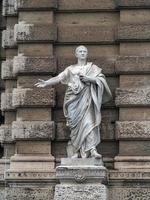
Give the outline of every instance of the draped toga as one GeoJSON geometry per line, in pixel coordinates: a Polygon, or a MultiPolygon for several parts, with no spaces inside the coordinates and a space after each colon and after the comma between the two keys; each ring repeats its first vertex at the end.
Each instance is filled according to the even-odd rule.
{"type": "Polygon", "coordinates": [[[101,122],[101,104],[109,101],[112,97],[111,92],[106,81],[105,76],[101,73],[102,69],[90,62],[88,62],[85,66],[72,65],[66,68],[63,72],[58,75],[62,83],[68,85],[65,95],[63,109],[65,118],[66,116],[67,124],[71,131],[70,137],[71,141],[71,145],[73,146],[75,152],[82,149],[82,151],[86,152],[96,147],[100,142],[100,133],[99,126],[101,122]],[[95,79],[95,83],[85,83],[80,80],[80,75],[85,75],[95,79]]]}

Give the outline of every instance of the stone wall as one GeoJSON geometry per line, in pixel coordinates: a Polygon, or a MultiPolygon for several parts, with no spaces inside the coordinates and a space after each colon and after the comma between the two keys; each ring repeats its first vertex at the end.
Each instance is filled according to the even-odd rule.
{"type": "Polygon", "coordinates": [[[102,153],[104,162],[109,171],[109,183],[110,199],[116,200],[143,199],[150,199],[149,185],[150,177],[149,172],[150,162],[149,155],[150,151],[149,134],[150,127],[149,123],[150,117],[150,89],[149,85],[150,81],[150,52],[150,36],[149,13],[150,4],[150,0],[136,0],[132,1],[126,0],[42,0],[3,0],[2,13],[4,20],[1,20],[2,43],[1,54],[1,76],[3,80],[0,79],[1,101],[1,110],[5,118],[5,122],[0,126],[0,139],[4,148],[4,153],[0,161],[1,187],[0,194],[2,194],[4,199],[22,200],[27,199],[43,199],[41,200],[53,199],[54,186],[57,181],[55,177],[55,166],[59,164],[60,158],[66,156],[66,145],[69,138],[69,131],[66,127],[62,109],[65,86],[59,85],[55,88],[38,89],[33,86],[39,78],[46,79],[59,73],[69,65],[75,63],[74,50],[78,44],[85,44],[89,50],[89,60],[101,67],[113,94],[113,101],[102,106],[102,115],[101,134],[102,142],[97,149],[102,153]],[[5,91],[4,88],[3,82],[5,83],[5,91]]]}

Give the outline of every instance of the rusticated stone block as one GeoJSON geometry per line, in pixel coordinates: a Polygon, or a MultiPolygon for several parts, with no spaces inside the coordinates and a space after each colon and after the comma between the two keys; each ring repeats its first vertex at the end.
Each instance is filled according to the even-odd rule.
{"type": "Polygon", "coordinates": [[[3,8],[2,12],[3,16],[16,16],[17,15],[17,11],[15,9],[15,1],[13,0],[3,0],[3,8]]]}
{"type": "Polygon", "coordinates": [[[1,125],[0,128],[0,142],[4,143],[5,142],[12,142],[12,135],[11,126],[5,125],[1,125]]]}
{"type": "Polygon", "coordinates": [[[58,42],[72,43],[81,42],[94,42],[107,43],[109,44],[114,42],[116,38],[115,29],[115,27],[111,26],[98,26],[90,25],[92,26],[86,25],[66,25],[64,26],[58,26],[58,42]]]}
{"type": "Polygon", "coordinates": [[[23,21],[21,22],[20,22],[14,26],[14,37],[17,42],[26,42],[43,41],[55,41],[57,38],[57,30],[55,26],[56,25],[50,24],[27,24],[23,21]]]}
{"type": "Polygon", "coordinates": [[[150,39],[150,34],[149,29],[150,31],[150,25],[148,24],[122,24],[124,23],[120,24],[118,32],[118,39],[121,41],[149,41],[150,39]]]}
{"type": "MultiPolygon", "coordinates": [[[[101,68],[102,68],[104,74],[107,75],[111,75],[115,74],[115,57],[90,57],[90,54],[89,56],[89,60],[101,68]]],[[[58,61],[58,73],[62,71],[68,66],[73,65],[71,64],[76,62],[76,58],[72,57],[59,56],[57,59],[58,61]]]]}
{"type": "Polygon", "coordinates": [[[14,74],[23,73],[23,74],[27,74],[29,73],[36,74],[40,73],[45,74],[50,73],[55,74],[56,70],[56,61],[54,57],[28,57],[22,55],[22,54],[18,54],[20,55],[14,57],[13,64],[13,70],[14,74]]]}
{"type": "Polygon", "coordinates": [[[149,200],[150,198],[150,189],[149,185],[145,185],[145,186],[138,182],[139,183],[135,183],[128,185],[123,185],[122,187],[114,186],[110,187],[110,190],[109,195],[111,199],[112,200],[130,200],[128,199],[137,200],[149,200]]]}
{"type": "Polygon", "coordinates": [[[115,9],[116,5],[115,1],[113,0],[100,0],[102,1],[97,0],[93,0],[91,4],[91,1],[89,0],[75,0],[77,1],[72,0],[68,1],[69,0],[59,0],[59,10],[107,10],[111,9],[109,10],[115,9]]]}
{"type": "Polygon", "coordinates": [[[150,57],[148,56],[119,56],[116,61],[115,69],[117,74],[145,74],[150,73],[150,57]]]}
{"type": "Polygon", "coordinates": [[[13,60],[11,59],[7,59],[7,60],[2,62],[1,69],[1,75],[2,79],[13,79],[14,78],[13,71],[13,60]]]}
{"type": "Polygon", "coordinates": [[[20,140],[27,139],[36,139],[34,140],[42,139],[46,139],[50,140],[54,139],[55,129],[54,131],[55,127],[54,122],[50,121],[16,121],[12,123],[12,135],[13,139],[17,140],[18,139],[22,139],[20,140]]]}
{"type": "Polygon", "coordinates": [[[117,106],[121,106],[119,107],[126,106],[149,106],[150,104],[150,88],[146,87],[144,88],[130,88],[122,89],[120,88],[116,89],[116,99],[115,101],[117,106]]]}
{"type": "Polygon", "coordinates": [[[55,190],[55,195],[54,200],[77,200],[81,199],[92,200],[107,200],[108,198],[108,194],[107,187],[105,185],[99,184],[62,184],[64,185],[59,184],[61,185],[56,185],[55,190]]]}
{"type": "Polygon", "coordinates": [[[142,140],[143,138],[143,140],[148,139],[150,138],[150,122],[148,121],[120,121],[116,122],[116,135],[118,139],[130,139],[132,140],[134,138],[142,140]]]}
{"type": "Polygon", "coordinates": [[[54,192],[54,188],[53,186],[45,187],[43,185],[43,188],[39,186],[40,187],[34,187],[28,186],[30,187],[21,186],[23,187],[13,187],[6,189],[5,193],[6,195],[4,196],[6,196],[5,200],[34,200],[32,199],[41,200],[53,200],[54,192]]]}
{"type": "Polygon", "coordinates": [[[40,11],[43,10],[50,10],[54,8],[57,8],[57,1],[53,0],[41,0],[43,1],[39,0],[15,0],[15,4],[16,8],[18,8],[20,10],[37,10],[35,11],[40,10],[40,11]]]}
{"type": "Polygon", "coordinates": [[[53,88],[51,89],[46,89],[36,88],[32,89],[28,88],[26,89],[14,89],[13,92],[12,99],[12,103],[14,107],[47,107],[53,107],[55,104],[55,93],[53,88]]]}
{"type": "Polygon", "coordinates": [[[118,3],[119,7],[128,8],[149,8],[150,6],[150,0],[131,0],[133,1],[129,0],[119,0],[118,3]]]}
{"type": "Polygon", "coordinates": [[[3,29],[2,36],[2,47],[5,48],[15,48],[16,46],[16,42],[14,40],[14,30],[8,29],[4,30],[3,29]]]}
{"type": "Polygon", "coordinates": [[[14,108],[12,104],[12,93],[2,93],[1,96],[1,110],[3,111],[7,111],[14,110],[14,108]]]}

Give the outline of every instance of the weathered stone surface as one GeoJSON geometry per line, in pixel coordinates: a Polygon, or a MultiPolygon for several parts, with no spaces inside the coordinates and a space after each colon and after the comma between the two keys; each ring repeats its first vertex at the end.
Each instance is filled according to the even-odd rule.
{"type": "Polygon", "coordinates": [[[24,171],[30,172],[34,172],[38,171],[40,172],[49,171],[54,172],[54,158],[52,156],[48,155],[43,155],[33,156],[29,154],[29,157],[28,155],[24,156],[16,155],[12,156],[10,160],[10,169],[6,171],[10,173],[17,172],[26,172],[24,171]]]}
{"type": "Polygon", "coordinates": [[[36,139],[34,140],[42,139],[46,139],[50,140],[54,139],[55,129],[54,131],[55,125],[54,127],[54,122],[50,121],[16,121],[12,123],[12,138],[16,140],[19,139],[19,140],[28,139],[32,139],[30,140],[36,139]]]}
{"type": "Polygon", "coordinates": [[[53,107],[55,104],[55,96],[54,89],[41,89],[36,88],[32,89],[30,88],[26,88],[28,89],[14,89],[13,92],[12,99],[12,103],[14,107],[47,107],[53,107]]]}
{"type": "MultiPolygon", "coordinates": [[[[131,140],[120,140],[119,145],[119,155],[122,156],[131,156],[131,158],[135,156],[141,156],[141,157],[143,160],[142,156],[147,156],[147,158],[150,154],[150,144],[149,140],[142,140],[135,139],[131,140]]],[[[148,165],[150,168],[150,161],[147,162],[149,162],[148,165]]],[[[135,158],[134,162],[132,162],[133,164],[136,160],[135,158]]],[[[137,160],[137,162],[139,161],[140,164],[140,161],[141,160],[137,160]]],[[[143,162],[143,166],[145,161],[145,159],[143,162]]],[[[132,166],[132,168],[133,168],[137,166],[132,166]]],[[[127,165],[128,166],[129,166],[128,162],[127,165]]]]}
{"type": "Polygon", "coordinates": [[[134,108],[120,108],[119,111],[119,120],[122,121],[150,121],[150,107],[146,107],[136,108],[132,107],[134,108]]]}
{"type": "Polygon", "coordinates": [[[107,43],[109,44],[114,43],[115,39],[116,39],[115,28],[116,27],[111,26],[107,26],[85,25],[67,25],[63,26],[58,26],[58,42],[72,43],[83,42],[88,42],[88,43],[92,42],[107,43]]]}
{"type": "Polygon", "coordinates": [[[16,46],[16,42],[14,40],[14,30],[8,29],[4,30],[3,29],[2,36],[2,47],[5,48],[15,48],[16,46]]]}
{"type": "Polygon", "coordinates": [[[150,75],[148,74],[143,75],[141,74],[135,75],[131,74],[133,75],[120,75],[120,83],[119,87],[122,88],[148,88],[146,87],[150,85],[150,75]]]}
{"type": "MultiPolygon", "coordinates": [[[[114,75],[115,73],[115,62],[116,58],[114,57],[90,57],[90,54],[89,56],[89,60],[101,68],[102,68],[104,74],[107,75],[114,75]]],[[[69,57],[61,56],[60,58],[60,55],[57,59],[58,65],[58,73],[62,71],[68,66],[73,65],[71,64],[76,63],[76,59],[73,57],[71,57],[67,56],[69,57]]]]}
{"type": "MultiPolygon", "coordinates": [[[[49,155],[50,157],[51,151],[51,142],[48,140],[44,141],[46,140],[28,140],[28,142],[25,140],[19,140],[18,142],[17,140],[16,147],[17,149],[19,154],[24,155],[30,155],[39,156],[39,154],[42,155],[49,155]]],[[[36,157],[35,158],[36,160],[36,157]]]]}
{"type": "Polygon", "coordinates": [[[124,89],[118,88],[116,91],[116,105],[121,107],[122,106],[149,106],[150,104],[150,88],[146,87],[144,88],[135,88],[131,89],[133,88],[126,89],[128,88],[124,89]]]}
{"type": "Polygon", "coordinates": [[[3,16],[16,16],[17,14],[16,10],[15,9],[15,4],[14,6],[15,2],[14,0],[3,0],[3,8],[2,12],[3,16]]]}
{"type": "Polygon", "coordinates": [[[90,200],[108,200],[108,194],[107,187],[105,185],[99,184],[65,184],[63,185],[56,185],[55,189],[55,193],[54,200],[81,200],[85,199],[90,200]]]}
{"type": "Polygon", "coordinates": [[[57,31],[56,27],[52,24],[27,24],[23,21],[21,22],[18,23],[20,24],[16,24],[14,28],[14,35],[15,41],[20,42],[26,42],[43,41],[55,41],[57,37],[57,31]]]}
{"type": "Polygon", "coordinates": [[[13,187],[6,189],[6,199],[4,200],[34,200],[32,199],[41,200],[53,200],[54,192],[54,188],[53,186],[45,187],[44,188],[44,184],[43,187],[39,186],[35,187],[31,186],[33,187],[28,186],[30,187],[25,186],[19,187],[13,187]]]}
{"type": "Polygon", "coordinates": [[[124,23],[120,24],[118,32],[118,39],[121,41],[149,41],[150,39],[150,31],[149,33],[150,25],[148,24],[122,24],[124,23]]]}
{"type": "Polygon", "coordinates": [[[70,0],[71,1],[63,0],[59,0],[58,3],[59,6],[59,10],[111,10],[116,8],[116,4],[114,0],[100,0],[102,1],[97,0],[93,0],[91,4],[91,1],[89,0],[76,0],[78,1],[70,0]]]}
{"type": "Polygon", "coordinates": [[[7,60],[2,62],[1,69],[1,75],[2,79],[13,79],[14,78],[13,71],[13,60],[11,59],[7,59],[7,60]]]}
{"type": "Polygon", "coordinates": [[[109,197],[110,195],[111,200],[130,200],[128,199],[137,200],[149,200],[150,198],[150,189],[149,185],[141,186],[141,184],[139,183],[134,183],[132,186],[132,184],[125,186],[115,186],[110,188],[109,197]]]}
{"type": "Polygon", "coordinates": [[[16,8],[18,8],[20,10],[36,10],[34,11],[41,10],[39,11],[44,10],[50,10],[57,7],[57,1],[53,0],[41,0],[43,1],[39,0],[15,0],[15,4],[16,8]]]}
{"type": "Polygon", "coordinates": [[[119,0],[118,3],[119,6],[125,8],[137,8],[135,9],[140,8],[149,8],[150,6],[150,0],[131,0],[133,1],[129,0],[119,0]]]}
{"type": "Polygon", "coordinates": [[[4,111],[9,111],[14,110],[14,108],[12,104],[12,93],[2,93],[1,96],[1,110],[4,111]]]}
{"type": "Polygon", "coordinates": [[[9,125],[1,125],[0,128],[0,142],[3,143],[12,142],[12,133],[11,126],[9,125]]]}
{"type": "Polygon", "coordinates": [[[20,55],[14,57],[13,64],[13,73],[16,74],[20,73],[27,74],[31,74],[29,73],[36,74],[40,73],[44,74],[48,74],[46,73],[52,74],[50,73],[55,74],[56,70],[56,61],[54,57],[28,57],[22,55],[22,54],[18,54],[20,55]]]}
{"type": "Polygon", "coordinates": [[[119,56],[116,61],[115,68],[116,73],[119,74],[145,74],[150,73],[150,57],[148,56],[119,56]]]}
{"type": "Polygon", "coordinates": [[[148,121],[119,121],[117,122],[116,123],[116,135],[118,139],[129,139],[133,140],[133,138],[139,139],[142,140],[149,139],[150,137],[150,122],[148,121]]]}

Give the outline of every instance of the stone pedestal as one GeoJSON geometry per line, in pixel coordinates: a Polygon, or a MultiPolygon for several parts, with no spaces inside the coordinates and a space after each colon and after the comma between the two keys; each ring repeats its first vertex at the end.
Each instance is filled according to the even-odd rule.
{"type": "Polygon", "coordinates": [[[61,165],[56,168],[56,175],[60,182],[60,184],[56,185],[55,189],[55,193],[54,200],[86,200],[108,200],[108,193],[106,183],[107,185],[107,170],[103,165],[103,163],[101,159],[88,158],[86,159],[77,158],[77,159],[76,159],[65,158],[61,159],[61,165]]]}

